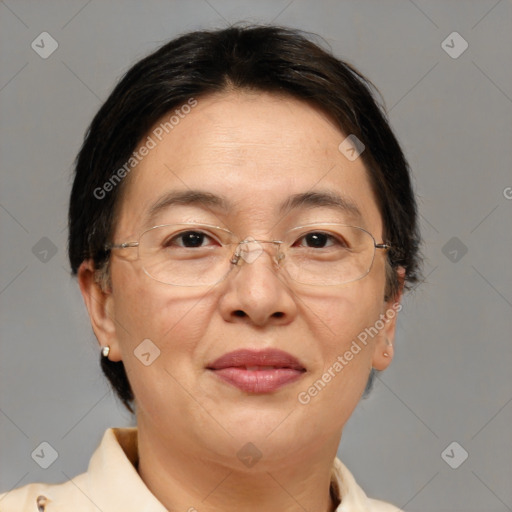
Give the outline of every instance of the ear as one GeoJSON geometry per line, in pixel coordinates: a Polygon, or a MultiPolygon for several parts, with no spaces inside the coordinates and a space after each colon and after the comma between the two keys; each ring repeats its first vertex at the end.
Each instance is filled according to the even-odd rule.
{"type": "Polygon", "coordinates": [[[110,350],[108,358],[112,361],[121,361],[121,355],[117,337],[116,324],[114,314],[114,299],[111,290],[103,290],[97,281],[95,268],[93,260],[84,260],[78,270],[78,281],[83,298],[88,311],[92,327],[100,346],[104,347],[109,346],[110,350]]]}
{"type": "Polygon", "coordinates": [[[390,364],[394,355],[394,346],[397,316],[399,312],[402,308],[401,303],[405,278],[405,268],[399,267],[396,271],[398,275],[399,283],[399,288],[397,293],[387,301],[383,301],[383,308],[381,312],[380,318],[384,325],[377,337],[372,362],[373,368],[380,371],[385,370],[390,364]]]}

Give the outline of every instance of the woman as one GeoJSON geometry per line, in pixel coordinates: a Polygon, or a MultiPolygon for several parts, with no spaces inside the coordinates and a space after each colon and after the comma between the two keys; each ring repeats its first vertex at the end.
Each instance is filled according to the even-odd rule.
{"type": "Polygon", "coordinates": [[[367,497],[335,454],[345,425],[376,371],[385,370],[392,360],[396,318],[403,289],[418,280],[418,236],[415,202],[406,161],[391,130],[371,94],[368,82],[354,69],[330,55],[296,31],[275,27],[251,27],[191,33],[172,41],[135,65],[123,78],[93,120],[78,157],[69,210],[69,256],[73,272],[77,277],[99,346],[102,367],[121,400],[136,415],[137,429],[108,429],[85,474],[59,485],[31,484],[1,496],[1,511],[171,511],[392,511],[396,507],[367,497]]]}

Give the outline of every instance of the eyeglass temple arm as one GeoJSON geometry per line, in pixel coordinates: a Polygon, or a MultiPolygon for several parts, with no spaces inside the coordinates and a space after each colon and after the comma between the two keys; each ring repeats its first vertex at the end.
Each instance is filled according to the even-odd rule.
{"type": "Polygon", "coordinates": [[[120,249],[130,248],[139,246],[139,242],[124,242],[126,243],[116,244],[106,244],[104,247],[105,250],[120,249]]]}

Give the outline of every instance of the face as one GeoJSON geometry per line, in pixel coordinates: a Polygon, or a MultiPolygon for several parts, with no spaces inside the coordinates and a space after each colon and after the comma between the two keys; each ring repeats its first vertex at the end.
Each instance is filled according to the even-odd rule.
{"type": "MultiPolygon", "coordinates": [[[[305,286],[292,281],[273,263],[274,247],[266,243],[264,252],[252,261],[241,261],[224,280],[213,286],[181,287],[161,283],[145,275],[135,249],[114,250],[111,262],[111,289],[101,294],[89,309],[100,344],[111,346],[110,359],[123,361],[136,399],[138,425],[156,439],[193,454],[229,462],[244,443],[251,442],[269,457],[302,457],[326,448],[335,451],[344,425],[362,395],[371,367],[383,370],[389,363],[391,351],[385,340],[394,340],[394,314],[382,319],[393,305],[385,302],[385,251],[377,250],[371,271],[363,278],[343,286],[305,286]],[[288,382],[259,392],[227,382],[211,364],[219,358],[241,348],[259,354],[271,348],[286,352],[299,362],[302,369],[288,382]],[[151,340],[147,367],[134,355],[143,340],[151,340]],[[378,332],[362,341],[364,332],[380,320],[378,332]],[[153,362],[155,345],[161,353],[153,362]]],[[[222,226],[242,239],[280,240],[288,229],[318,222],[349,222],[372,233],[377,243],[382,242],[383,224],[362,158],[350,161],[337,148],[346,137],[325,114],[300,100],[263,93],[232,92],[199,98],[196,106],[159,140],[128,177],[123,191],[113,242],[135,241],[146,228],[161,224],[194,223],[222,226]],[[292,197],[311,192],[335,194],[354,207],[350,212],[335,204],[303,202],[283,212],[282,205],[292,197]],[[202,200],[162,205],[163,197],[192,190],[222,198],[225,204],[202,200]]]]}

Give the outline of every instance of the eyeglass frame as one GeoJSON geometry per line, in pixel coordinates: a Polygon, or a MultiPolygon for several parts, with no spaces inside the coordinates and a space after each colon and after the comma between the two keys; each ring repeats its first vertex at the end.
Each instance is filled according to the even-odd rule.
{"type": "MultiPolygon", "coordinates": [[[[341,223],[312,223],[292,228],[285,233],[286,234],[291,231],[314,226],[341,226],[351,228],[358,229],[370,236],[373,242],[374,252],[371,263],[366,273],[356,279],[341,283],[328,285],[324,284],[307,284],[310,286],[340,286],[363,279],[370,272],[374,262],[376,249],[389,250],[393,245],[389,242],[377,243],[375,237],[367,230],[359,226],[355,226],[341,223]]],[[[129,242],[105,244],[103,249],[110,253],[113,249],[140,248],[140,239],[148,232],[154,229],[172,226],[193,226],[218,229],[232,235],[237,238],[234,232],[220,226],[198,223],[178,223],[174,224],[166,224],[156,225],[142,231],[138,236],[138,240],[129,242]]],[[[237,267],[241,257],[241,252],[239,249],[242,244],[255,243],[266,243],[277,244],[279,249],[281,244],[287,243],[281,240],[262,240],[246,237],[236,243],[236,250],[228,261],[237,267]]],[[[152,279],[164,285],[185,287],[204,286],[213,286],[223,281],[228,276],[229,271],[218,281],[209,285],[182,285],[160,281],[153,276],[143,267],[144,273],[152,279]]],[[[278,254],[277,263],[284,258],[284,254],[280,253],[278,248],[278,254]]],[[[221,243],[222,247],[229,245],[221,243]]],[[[136,259],[140,259],[139,252],[136,259]]],[[[289,277],[296,282],[301,282],[289,277]]]]}

